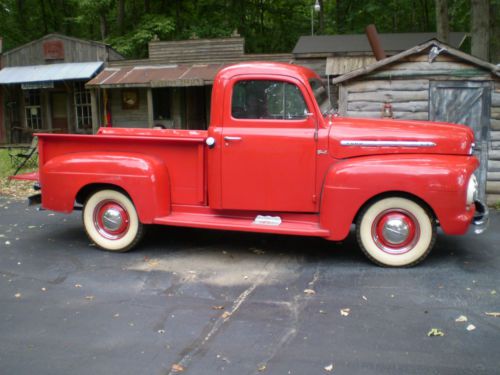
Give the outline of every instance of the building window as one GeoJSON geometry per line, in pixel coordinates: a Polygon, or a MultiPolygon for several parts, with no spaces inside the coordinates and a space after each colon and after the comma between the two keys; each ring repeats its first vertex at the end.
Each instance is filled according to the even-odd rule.
{"type": "Polygon", "coordinates": [[[42,129],[42,116],[41,109],[40,90],[25,90],[24,93],[25,117],[26,119],[26,127],[34,130],[38,130],[42,129]]]}
{"type": "Polygon", "coordinates": [[[307,107],[299,88],[293,84],[279,81],[257,80],[250,80],[246,81],[240,81],[234,86],[232,100],[232,117],[242,119],[263,119],[286,120],[297,120],[306,118],[307,111],[307,107]]]}
{"type": "Polygon", "coordinates": [[[85,89],[83,82],[74,82],[74,95],[76,118],[76,131],[83,131],[92,129],[92,118],[91,97],[90,90],[85,89]]]}

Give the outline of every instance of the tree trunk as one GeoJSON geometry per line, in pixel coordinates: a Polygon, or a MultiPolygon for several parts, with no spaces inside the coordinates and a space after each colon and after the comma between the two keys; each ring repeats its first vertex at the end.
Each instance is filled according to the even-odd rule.
{"type": "Polygon", "coordinates": [[[107,35],[107,21],[105,15],[101,14],[100,15],[100,26],[101,40],[103,41],[106,39],[107,35]]]}
{"type": "Polygon", "coordinates": [[[436,0],[436,19],[437,39],[445,43],[449,43],[449,28],[448,11],[448,7],[447,0],[436,0]]]}
{"type": "Polygon", "coordinates": [[[125,0],[118,0],[117,7],[117,23],[119,34],[122,35],[124,34],[124,29],[125,9],[125,0]]]}
{"type": "Polygon", "coordinates": [[[489,61],[489,0],[471,0],[472,11],[471,14],[471,54],[486,61],[489,61]]]}
{"type": "Polygon", "coordinates": [[[490,34],[491,38],[490,43],[490,61],[494,64],[500,64],[500,13],[499,15],[500,9],[500,4],[497,2],[492,2],[490,5],[490,13],[491,17],[490,24],[490,34]]]}
{"type": "Polygon", "coordinates": [[[150,13],[151,8],[150,5],[150,0],[144,0],[144,9],[145,13],[150,13]]]}
{"type": "Polygon", "coordinates": [[[319,12],[319,24],[318,28],[317,35],[320,35],[324,33],[324,0],[319,0],[320,9],[319,12]]]}

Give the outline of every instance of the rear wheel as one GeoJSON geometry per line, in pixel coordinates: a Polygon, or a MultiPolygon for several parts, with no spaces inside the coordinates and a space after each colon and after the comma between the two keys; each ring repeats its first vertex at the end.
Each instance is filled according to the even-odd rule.
{"type": "Polygon", "coordinates": [[[84,205],[83,212],[83,221],[86,232],[89,238],[99,247],[105,250],[117,252],[124,252],[132,249],[139,241],[143,234],[143,225],[139,220],[135,207],[131,200],[123,193],[113,190],[102,190],[91,195],[84,205]]]}
{"type": "Polygon", "coordinates": [[[434,245],[436,237],[436,226],[434,218],[425,207],[410,199],[399,197],[390,197],[376,201],[362,210],[356,224],[356,234],[359,245],[368,258],[379,265],[394,267],[409,267],[421,262],[428,254],[434,245]]]}

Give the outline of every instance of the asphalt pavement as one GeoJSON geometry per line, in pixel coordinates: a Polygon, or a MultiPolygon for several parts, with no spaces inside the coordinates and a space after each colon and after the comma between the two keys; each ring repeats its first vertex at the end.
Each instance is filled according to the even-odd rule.
{"type": "Polygon", "coordinates": [[[454,237],[439,233],[435,249],[423,263],[411,269],[384,269],[371,264],[361,253],[352,234],[344,243],[336,244],[319,239],[178,228],[152,227],[136,251],[120,254],[103,252],[90,245],[82,226],[80,213],[65,215],[28,208],[25,203],[0,198],[0,374],[121,374],[301,374],[500,374],[500,315],[500,286],[500,213],[492,213],[491,226],[485,234],[454,237]]]}

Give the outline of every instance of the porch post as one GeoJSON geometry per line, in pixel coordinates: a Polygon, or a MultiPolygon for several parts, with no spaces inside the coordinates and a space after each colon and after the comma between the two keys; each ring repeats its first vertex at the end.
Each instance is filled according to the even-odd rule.
{"type": "Polygon", "coordinates": [[[153,100],[152,89],[153,88],[149,87],[147,89],[147,99],[148,119],[148,126],[149,128],[153,128],[154,124],[154,115],[153,100]]]}
{"type": "Polygon", "coordinates": [[[98,110],[96,95],[96,89],[92,89],[90,90],[91,100],[92,122],[92,129],[94,134],[97,133],[99,127],[98,110]]]}

